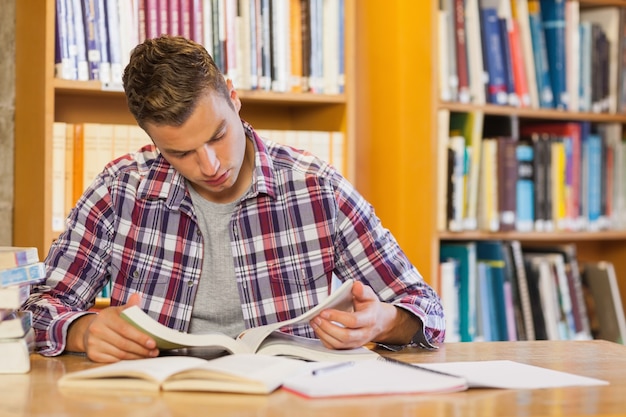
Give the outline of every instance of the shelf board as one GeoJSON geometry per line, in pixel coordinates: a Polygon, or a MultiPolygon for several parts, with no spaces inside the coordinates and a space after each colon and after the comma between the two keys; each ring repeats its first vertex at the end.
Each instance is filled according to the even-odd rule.
{"type": "Polygon", "coordinates": [[[440,102],[438,107],[453,112],[459,112],[464,113],[480,111],[487,115],[515,116],[532,119],[562,120],[600,122],[605,122],[626,123],[626,113],[611,114],[607,113],[575,112],[553,109],[520,108],[507,106],[488,104],[481,105],[446,102],[440,102]]]}
{"type": "Polygon", "coordinates": [[[454,240],[458,241],[475,240],[509,240],[532,241],[560,242],[591,241],[613,241],[626,240],[626,230],[619,230],[615,231],[583,232],[570,232],[566,231],[550,232],[493,232],[477,231],[455,232],[438,232],[439,240],[454,240]]]}
{"type": "MultiPolygon", "coordinates": [[[[291,106],[300,106],[342,104],[346,103],[346,94],[325,94],[303,93],[285,93],[262,91],[238,90],[238,94],[242,101],[252,103],[284,104],[291,106]]],[[[54,89],[57,94],[72,95],[84,95],[95,96],[106,95],[123,96],[123,91],[121,86],[108,86],[98,81],[81,81],[67,80],[54,78],[54,89]]]]}

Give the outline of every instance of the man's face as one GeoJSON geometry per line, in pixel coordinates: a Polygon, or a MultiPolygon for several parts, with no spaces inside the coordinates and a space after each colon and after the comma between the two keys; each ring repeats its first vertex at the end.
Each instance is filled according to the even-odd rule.
{"type": "Polygon", "coordinates": [[[230,103],[222,96],[212,92],[200,98],[196,108],[187,121],[179,127],[148,124],[145,129],[165,159],[190,182],[196,191],[209,201],[220,203],[231,202],[238,198],[249,186],[253,164],[252,144],[248,144],[239,115],[240,103],[235,92],[231,89],[230,103]],[[246,159],[246,147],[251,148],[246,159]],[[231,102],[235,108],[230,107],[231,102]]]}

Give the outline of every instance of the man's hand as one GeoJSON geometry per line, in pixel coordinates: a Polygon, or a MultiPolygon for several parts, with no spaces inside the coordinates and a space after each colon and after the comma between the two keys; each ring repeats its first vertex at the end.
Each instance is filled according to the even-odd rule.
{"type": "Polygon", "coordinates": [[[316,334],[326,347],[336,349],[346,349],[359,347],[371,342],[376,342],[392,344],[404,344],[409,343],[411,339],[421,327],[421,321],[409,313],[388,303],[381,302],[371,288],[356,280],[352,289],[354,312],[348,312],[331,309],[324,310],[310,322],[316,334]]]}
{"type": "Polygon", "coordinates": [[[126,305],[117,307],[107,307],[97,314],[88,314],[78,319],[69,327],[66,350],[74,352],[85,352],[88,358],[96,362],[116,362],[123,359],[136,359],[157,356],[159,352],[153,339],[138,330],[121,318],[120,314],[126,308],[141,303],[139,294],[133,294],[126,305]]]}

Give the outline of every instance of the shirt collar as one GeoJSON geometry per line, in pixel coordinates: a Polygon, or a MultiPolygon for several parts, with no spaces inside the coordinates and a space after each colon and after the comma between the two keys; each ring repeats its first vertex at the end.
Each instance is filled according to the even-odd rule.
{"type": "MultiPolygon", "coordinates": [[[[190,197],[186,189],[184,177],[170,165],[152,144],[152,151],[158,153],[152,164],[139,164],[139,171],[143,179],[139,185],[138,197],[142,199],[153,200],[159,199],[164,200],[167,207],[173,210],[185,207],[192,211],[192,205],[190,197]]],[[[248,123],[242,120],[244,131],[248,140],[251,140],[255,148],[255,167],[253,173],[252,185],[247,198],[255,197],[260,194],[265,194],[273,198],[277,195],[273,163],[267,148],[262,140],[248,123]]]]}

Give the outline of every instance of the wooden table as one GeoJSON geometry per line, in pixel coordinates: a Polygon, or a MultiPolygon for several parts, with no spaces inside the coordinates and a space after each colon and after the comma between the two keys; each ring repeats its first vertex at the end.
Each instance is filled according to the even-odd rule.
{"type": "Polygon", "coordinates": [[[411,349],[389,355],[401,360],[413,362],[427,362],[506,359],[606,380],[611,385],[599,387],[573,387],[557,389],[525,390],[473,389],[460,393],[431,395],[359,397],[334,399],[308,400],[281,390],[267,396],[202,393],[170,393],[150,394],[127,392],[108,392],[94,393],[59,391],[55,383],[62,374],[97,365],[80,356],[66,355],[50,359],[33,354],[31,373],[23,375],[0,375],[0,417],[25,416],[78,416],[82,417],[161,416],[261,416],[265,417],[382,416],[429,416],[481,417],[498,416],[607,416],[626,415],[626,346],[603,341],[555,342],[538,341],[532,342],[446,343],[437,351],[429,352],[411,349]]]}

